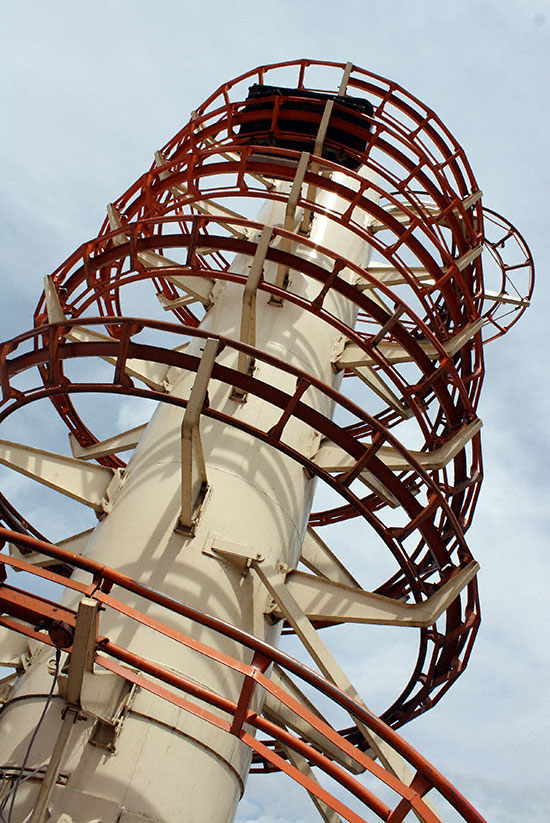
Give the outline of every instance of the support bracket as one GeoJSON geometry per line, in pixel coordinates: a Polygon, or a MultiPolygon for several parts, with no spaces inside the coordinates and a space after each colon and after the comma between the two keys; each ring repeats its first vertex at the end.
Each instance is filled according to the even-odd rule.
{"type": "Polygon", "coordinates": [[[197,514],[207,490],[207,478],[200,433],[200,417],[207,393],[208,386],[220,342],[210,337],[206,342],[182,422],[181,436],[182,440],[181,462],[182,478],[181,485],[182,507],[177,529],[189,534],[193,532],[197,514]]]}
{"type": "Polygon", "coordinates": [[[0,440],[0,463],[48,487],[92,508],[100,515],[107,513],[112,506],[114,494],[122,482],[122,475],[120,471],[32,447],[8,441],[0,440]]]}
{"type": "MultiPolygon", "coordinates": [[[[323,113],[315,141],[314,148],[314,154],[320,156],[322,152],[330,119],[334,105],[334,100],[327,100],[324,108],[323,113]]],[[[312,210],[307,207],[304,211],[300,227],[300,233],[305,234],[309,234],[311,228],[312,216],[312,210]]],[[[317,187],[315,183],[310,183],[307,190],[307,198],[308,202],[315,202],[317,194],[317,187]]],[[[316,175],[319,173],[319,163],[316,162],[311,165],[311,172],[316,175]]]]}
{"type": "MultiPolygon", "coordinates": [[[[277,603],[281,611],[294,629],[297,635],[325,677],[363,706],[364,702],[325,644],[321,639],[311,623],[287,588],[281,574],[274,568],[266,564],[254,564],[253,568],[277,603]]],[[[402,756],[374,732],[367,728],[364,723],[351,715],[352,719],[374,753],[386,769],[408,785],[412,782],[413,774],[402,756]]]]}
{"type": "MultiPolygon", "coordinates": [[[[310,152],[302,152],[297,167],[290,194],[289,195],[285,212],[284,225],[285,230],[291,232],[295,230],[297,204],[301,196],[302,187],[310,158],[310,152]]],[[[278,265],[275,285],[279,288],[286,288],[288,284],[288,279],[289,267],[283,264],[278,265]]],[[[287,253],[291,251],[292,242],[288,237],[283,237],[281,243],[281,250],[287,253]]],[[[282,298],[274,296],[272,296],[269,302],[275,305],[282,305],[282,298]]]]}
{"type": "MultiPolygon", "coordinates": [[[[251,346],[255,346],[256,336],[256,296],[263,271],[264,265],[272,234],[272,227],[264,226],[261,233],[244,290],[241,318],[240,338],[241,342],[251,346]]],[[[240,351],[238,355],[238,371],[244,374],[250,374],[254,366],[254,360],[248,355],[240,351]]],[[[231,397],[242,402],[246,399],[246,393],[234,386],[231,397]]]]}
{"type": "MultiPolygon", "coordinates": [[[[464,568],[459,570],[433,594],[421,603],[404,603],[398,600],[332,581],[296,570],[289,572],[285,581],[285,586],[310,621],[320,621],[324,623],[335,623],[356,622],[380,625],[405,626],[424,628],[431,627],[479,571],[479,563],[473,561],[464,568]]],[[[275,603],[269,611],[273,616],[280,619],[284,616],[275,603]]]]}

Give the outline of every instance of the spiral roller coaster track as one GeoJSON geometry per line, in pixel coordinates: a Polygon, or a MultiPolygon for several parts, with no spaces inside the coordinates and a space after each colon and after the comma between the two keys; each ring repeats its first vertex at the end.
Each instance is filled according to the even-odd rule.
{"type": "MultiPolygon", "coordinates": [[[[109,207],[98,237],[85,243],[47,279],[30,330],[0,345],[1,388],[0,423],[36,401],[48,399],[69,430],[71,456],[0,440],[0,462],[95,510],[101,526],[112,518],[131,481],[133,466],[147,425],[104,437],[105,421],[93,431],[105,401],[151,398],[180,418],[181,442],[175,531],[181,541],[196,542],[209,515],[212,481],[206,429],[217,432],[218,442],[252,443],[260,462],[294,466],[308,489],[321,480],[313,507],[305,515],[298,554],[271,561],[259,540],[252,549],[214,528],[201,551],[211,563],[253,583],[265,625],[297,637],[322,674],[279,649],[274,638],[164,589],[150,569],[127,562],[114,546],[110,564],[86,545],[91,529],[55,546],[2,495],[0,537],[10,550],[0,555],[0,623],[7,639],[17,632],[21,642],[8,660],[15,674],[4,683],[2,724],[24,700],[26,678],[42,645],[64,650],[69,683],[54,697],[96,743],[108,738],[114,752],[133,713],[127,689],[148,693],[236,739],[252,754],[252,772],[283,771],[308,790],[323,821],[444,819],[426,797],[453,807],[465,821],[483,820],[461,794],[394,731],[436,704],[467,666],[480,620],[476,564],[465,539],[479,494],[482,472],[478,402],[484,373],[483,343],[506,332],[530,303],[533,281],[533,258],[513,225],[482,205],[482,195],[463,151],[436,115],[397,84],[350,65],[301,60],[258,68],[219,88],[155,157],[154,165],[109,207]],[[416,628],[419,649],[407,682],[378,717],[367,708],[322,639],[324,627],[351,622],[416,628]],[[237,677],[226,693],[170,660],[154,658],[120,634],[119,626],[139,626],[237,677]],[[85,685],[106,671],[128,686],[116,719],[104,719],[85,685]],[[365,589],[337,551],[351,536],[357,568],[380,548],[391,559],[392,572],[365,589]],[[68,592],[60,604],[16,587],[14,569],[61,585],[68,592]],[[288,357],[280,340],[299,340],[299,355],[288,357]],[[91,421],[81,410],[89,394],[97,401],[91,421]],[[146,316],[132,315],[149,288],[146,316]],[[267,343],[270,324],[282,329],[275,343],[267,343]]],[[[0,807],[5,818],[11,802],[35,823],[51,808],[88,822],[70,807],[71,770],[52,755],[40,781],[27,781],[20,760],[1,744],[7,786],[0,807]]],[[[158,812],[159,821],[181,819],[158,812]]]]}

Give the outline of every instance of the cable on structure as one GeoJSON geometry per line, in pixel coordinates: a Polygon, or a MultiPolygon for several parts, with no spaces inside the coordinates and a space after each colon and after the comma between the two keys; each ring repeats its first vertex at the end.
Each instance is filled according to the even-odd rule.
{"type": "Polygon", "coordinates": [[[12,818],[16,797],[21,784],[33,776],[37,770],[32,771],[29,775],[24,775],[27,763],[34,743],[37,737],[51,702],[57,682],[60,666],[61,650],[56,648],[55,663],[55,669],[52,678],[51,688],[47,696],[41,713],[35,728],[32,734],[25,752],[20,770],[15,780],[15,785],[6,794],[0,807],[0,815],[3,823],[12,823],[12,818]],[[11,795],[10,806],[6,822],[4,815],[5,807],[11,795]]]}

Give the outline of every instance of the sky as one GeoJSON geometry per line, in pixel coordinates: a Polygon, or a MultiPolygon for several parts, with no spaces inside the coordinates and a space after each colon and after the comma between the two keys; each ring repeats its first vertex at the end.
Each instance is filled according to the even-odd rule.
{"type": "MultiPolygon", "coordinates": [[[[538,278],[532,307],[508,335],[487,347],[484,392],[479,411],[483,422],[485,481],[468,542],[481,565],[480,582],[483,622],[469,668],[438,707],[406,727],[403,735],[448,776],[490,821],[542,823],[547,820],[548,704],[549,656],[546,578],[550,571],[547,544],[549,501],[547,478],[549,401],[546,320],[549,310],[547,213],[549,122],[547,106],[550,54],[550,3],[545,0],[401,0],[240,2],[202,4],[171,0],[153,4],[144,0],[0,2],[3,30],[0,81],[2,107],[0,200],[2,309],[0,339],[5,339],[30,327],[44,274],[54,270],[81,242],[96,235],[109,203],[152,163],[153,152],[181,128],[194,108],[224,81],[258,65],[300,57],[348,62],[397,81],[435,110],[464,147],[484,196],[484,204],[508,217],[525,236],[534,255],[538,278]]],[[[239,811],[238,823],[299,823],[316,819],[316,813],[298,787],[281,792],[276,777],[252,779],[239,811]]],[[[21,486],[27,514],[48,532],[63,529],[52,510],[37,508],[21,486]]],[[[357,656],[350,641],[340,650],[344,669],[357,656]]],[[[368,668],[359,664],[354,683],[368,682],[368,668]]],[[[2,472],[0,478],[17,496],[19,485],[2,472]]],[[[0,435],[25,437],[25,425],[0,435]]]]}

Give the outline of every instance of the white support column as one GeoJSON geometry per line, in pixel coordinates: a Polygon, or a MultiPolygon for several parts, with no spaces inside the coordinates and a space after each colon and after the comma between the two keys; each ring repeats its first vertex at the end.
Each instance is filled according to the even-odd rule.
{"type": "MultiPolygon", "coordinates": [[[[251,546],[271,564],[297,565],[316,484],[292,458],[258,443],[239,429],[228,428],[201,413],[208,387],[208,406],[268,431],[278,420],[282,411],[249,394],[245,404],[232,397],[232,388],[210,378],[218,343],[210,337],[203,355],[204,338],[195,338],[185,352],[202,359],[197,375],[172,369],[165,394],[188,400],[187,409],[162,403],[145,429],[108,439],[82,454],[84,458],[135,447],[112,505],[89,539],[84,554],[103,564],[113,565],[152,587],[276,644],[281,628],[263,615],[269,598],[259,579],[210,549],[213,531],[228,546],[251,546]],[[207,477],[208,492],[201,506],[197,506],[207,477]]],[[[86,809],[86,822],[124,810],[147,820],[172,821],[185,809],[190,820],[231,823],[248,771],[251,752],[240,740],[150,694],[138,691],[118,737],[116,758],[85,742],[67,756],[67,771],[83,770],[81,786],[53,787],[51,802],[54,820],[65,812],[81,823],[81,810],[86,809]],[[159,768],[171,792],[158,792],[159,768]]],[[[216,301],[209,305],[201,326],[204,332],[240,339],[241,334],[260,349],[331,384],[339,381],[332,364],[334,351],[341,345],[341,333],[312,313],[305,312],[288,300],[274,306],[266,292],[255,288],[262,272],[266,282],[275,283],[282,272],[269,258],[270,228],[260,234],[255,257],[237,255],[231,270],[250,277],[246,298],[239,283],[218,284],[216,301]]],[[[131,624],[108,612],[101,612],[99,631],[141,655],[167,664],[209,688],[238,701],[242,678],[138,624],[131,624]]],[[[0,762],[9,761],[10,740],[19,724],[23,734],[34,716],[29,709],[31,694],[48,690],[44,651],[14,689],[17,699],[3,716],[0,762]]],[[[316,247],[345,248],[346,257],[360,265],[367,264],[368,247],[359,237],[333,220],[317,217],[311,230],[312,250],[296,244],[299,253],[321,266],[332,266],[316,247]]],[[[226,653],[249,662],[250,654],[233,641],[174,619],[174,625],[226,653]]],[[[312,454],[317,446],[317,433],[291,418],[285,429],[284,440],[303,454],[312,454]]],[[[254,376],[290,395],[295,391],[295,377],[257,360],[254,376]]],[[[264,207],[259,220],[269,227],[291,221],[294,206],[274,199],[264,207]]],[[[350,302],[329,292],[323,306],[349,326],[354,324],[357,309],[350,302]]],[[[296,272],[292,276],[292,290],[311,302],[319,292],[319,284],[296,272]]],[[[216,363],[237,369],[244,364],[228,346],[216,356],[216,363]]],[[[318,392],[309,400],[322,414],[331,415],[333,403],[318,392]]],[[[51,715],[43,732],[51,741],[59,732],[59,720],[51,715]]],[[[146,252],[142,264],[164,268],[171,262],[146,252]]],[[[151,617],[170,620],[160,607],[139,602],[151,617]]],[[[308,160],[303,156],[294,189],[296,204],[308,160]]],[[[85,460],[67,459],[91,472],[112,473],[85,460]]],[[[183,270],[181,276],[166,275],[185,290],[192,279],[183,270]]],[[[21,795],[22,810],[27,809],[34,788],[27,784],[21,795]]],[[[319,191],[317,200],[330,199],[330,210],[338,209],[338,199],[319,191]]],[[[110,210],[113,228],[121,228],[116,210],[110,210]]],[[[129,606],[136,600],[127,594],[129,606]]]]}

